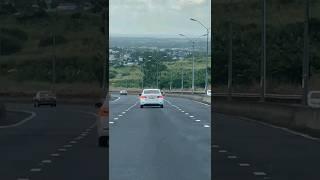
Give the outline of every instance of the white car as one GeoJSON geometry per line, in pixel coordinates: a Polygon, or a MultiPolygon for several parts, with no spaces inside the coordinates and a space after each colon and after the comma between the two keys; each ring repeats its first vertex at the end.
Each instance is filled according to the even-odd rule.
{"type": "Polygon", "coordinates": [[[164,97],[160,90],[161,89],[144,89],[142,93],[141,93],[139,98],[140,100],[140,108],[143,108],[145,106],[160,106],[162,109],[164,105],[164,97]]]}
{"type": "Polygon", "coordinates": [[[120,95],[127,95],[128,94],[126,90],[121,90],[120,93],[120,95]]]}
{"type": "Polygon", "coordinates": [[[108,122],[109,116],[109,96],[107,95],[105,99],[101,102],[95,104],[97,105],[94,105],[98,108],[97,121],[98,140],[98,145],[101,147],[105,147],[109,145],[109,120],[108,122]]]}
{"type": "Polygon", "coordinates": [[[211,90],[207,90],[207,96],[211,96],[211,90]]]}

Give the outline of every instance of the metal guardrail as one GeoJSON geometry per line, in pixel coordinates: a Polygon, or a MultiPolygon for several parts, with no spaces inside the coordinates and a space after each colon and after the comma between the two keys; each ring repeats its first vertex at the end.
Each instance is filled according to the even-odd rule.
{"type": "MultiPolygon", "coordinates": [[[[292,104],[297,104],[301,103],[302,99],[302,95],[293,94],[289,95],[283,94],[276,94],[270,93],[265,95],[265,101],[270,102],[274,102],[292,104]]],[[[259,101],[260,99],[260,94],[258,93],[232,93],[232,99],[236,100],[247,101],[259,101]]],[[[165,90],[163,91],[167,94],[186,94],[191,95],[193,94],[202,96],[206,96],[206,93],[203,91],[196,91],[192,93],[192,91],[182,91],[178,90],[172,91],[165,90]]],[[[227,99],[228,97],[228,93],[212,93],[213,98],[220,99],[227,99]]],[[[127,90],[129,94],[137,94],[141,93],[141,90],[137,90],[131,91],[133,90],[127,90]]],[[[115,90],[113,90],[109,92],[115,93],[119,93],[119,91],[115,90]]]]}

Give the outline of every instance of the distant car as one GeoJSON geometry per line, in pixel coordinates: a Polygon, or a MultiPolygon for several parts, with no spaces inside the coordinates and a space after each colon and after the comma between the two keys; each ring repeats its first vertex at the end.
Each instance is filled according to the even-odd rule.
{"type": "Polygon", "coordinates": [[[120,95],[127,95],[128,94],[126,90],[121,90],[120,93],[120,95]]]}
{"type": "Polygon", "coordinates": [[[211,96],[211,90],[207,90],[207,95],[210,96],[211,96]]]}
{"type": "Polygon", "coordinates": [[[40,107],[42,105],[49,105],[53,107],[54,106],[56,106],[56,97],[53,92],[49,91],[38,91],[33,99],[34,107],[40,107]]]}
{"type": "Polygon", "coordinates": [[[143,108],[145,106],[160,106],[162,109],[164,105],[164,97],[160,90],[161,89],[144,89],[142,93],[141,92],[139,99],[140,97],[140,108],[143,108]]]}
{"type": "Polygon", "coordinates": [[[95,105],[98,109],[97,119],[97,123],[98,141],[98,145],[101,147],[108,147],[109,145],[109,106],[109,96],[107,95],[105,99],[100,102],[96,103],[95,105]]]}

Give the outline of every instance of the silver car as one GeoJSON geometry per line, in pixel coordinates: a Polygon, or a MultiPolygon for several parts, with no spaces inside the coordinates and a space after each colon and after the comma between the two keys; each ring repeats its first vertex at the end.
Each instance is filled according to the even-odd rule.
{"type": "Polygon", "coordinates": [[[95,105],[98,108],[97,121],[98,141],[98,145],[101,147],[108,147],[109,145],[109,97],[107,96],[105,100],[102,101],[102,103],[100,102],[95,105]]]}

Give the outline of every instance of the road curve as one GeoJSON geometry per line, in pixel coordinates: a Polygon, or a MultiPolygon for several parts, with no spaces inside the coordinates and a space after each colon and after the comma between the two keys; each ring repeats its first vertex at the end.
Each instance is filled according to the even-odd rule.
{"type": "Polygon", "coordinates": [[[257,180],[265,179],[280,180],[320,180],[319,170],[320,164],[320,142],[276,128],[243,118],[216,113],[212,113],[214,124],[212,129],[213,133],[212,145],[213,163],[213,179],[218,180],[232,180],[236,179],[257,180]]]}
{"type": "Polygon", "coordinates": [[[8,108],[12,109],[25,110],[35,112],[36,116],[32,119],[18,126],[14,127],[0,129],[0,179],[9,180],[25,179],[34,180],[54,180],[58,179],[63,180],[68,180],[72,179],[83,180],[93,179],[98,180],[104,180],[108,178],[108,148],[99,148],[97,145],[97,137],[95,123],[95,117],[89,113],[94,113],[95,109],[91,106],[63,105],[59,104],[56,108],[46,107],[35,108],[30,104],[9,104],[8,108]]]}

